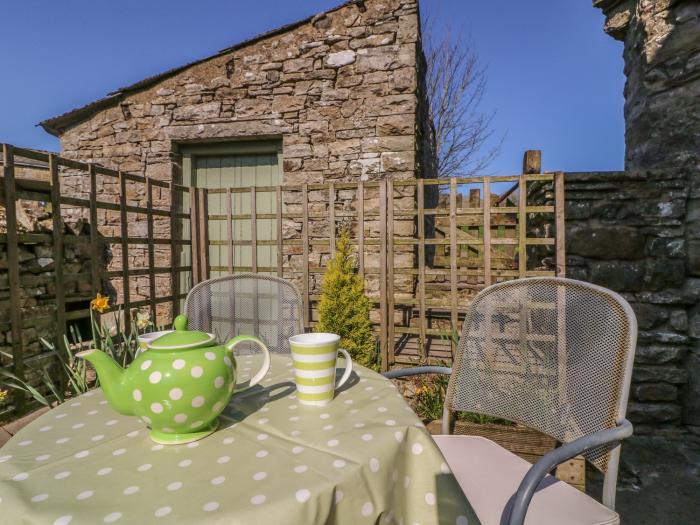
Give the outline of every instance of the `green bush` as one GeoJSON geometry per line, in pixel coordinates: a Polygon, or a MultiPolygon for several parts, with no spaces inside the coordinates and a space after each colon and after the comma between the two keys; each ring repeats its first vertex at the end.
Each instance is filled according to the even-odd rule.
{"type": "MultiPolygon", "coordinates": [[[[430,375],[426,376],[420,376],[413,381],[416,385],[415,392],[410,404],[418,416],[423,420],[438,420],[442,418],[444,402],[449,382],[449,376],[445,375],[430,375]]],[[[457,412],[455,416],[457,420],[462,421],[481,424],[496,424],[508,426],[514,425],[512,422],[499,418],[483,414],[468,412],[457,412]]],[[[445,362],[440,365],[445,366],[445,362]]]]}
{"type": "MultiPolygon", "coordinates": [[[[424,420],[438,420],[442,417],[444,402],[449,384],[449,376],[445,375],[432,374],[408,379],[415,385],[415,392],[410,401],[411,406],[420,418],[424,420]]],[[[455,415],[457,420],[481,424],[514,425],[510,421],[487,415],[469,412],[457,412],[455,415]]],[[[459,345],[460,333],[455,326],[450,325],[449,329],[442,330],[440,336],[444,341],[453,343],[456,349],[459,345]]],[[[438,364],[445,367],[450,366],[446,361],[438,364]]]]}
{"type": "Polygon", "coordinates": [[[442,417],[444,401],[448,385],[449,380],[448,376],[442,375],[437,375],[433,376],[420,376],[416,381],[417,386],[411,404],[414,410],[422,420],[440,420],[442,417]]]}
{"type": "MultiPolygon", "coordinates": [[[[60,381],[56,371],[47,365],[34,371],[42,383],[35,386],[0,367],[0,403],[9,395],[5,387],[25,392],[42,405],[51,406],[65,402],[67,398],[77,396],[100,385],[97,377],[90,378],[88,374],[89,365],[87,361],[74,357],[74,350],[83,349],[87,343],[89,348],[96,348],[105,352],[124,367],[134,359],[138,346],[137,336],[148,329],[157,330],[150,318],[150,314],[138,311],[131,333],[127,334],[122,328],[121,318],[122,314],[121,306],[113,314],[113,328],[109,329],[95,318],[94,311],[102,313],[109,307],[109,298],[98,293],[96,298],[91,301],[90,318],[92,333],[92,341],[84,341],[75,326],[69,326],[70,338],[66,335],[56,344],[44,338],[40,339],[45,348],[55,355],[59,368],[67,381],[60,381]]],[[[0,355],[11,358],[10,354],[0,350],[0,355]]]]}
{"type": "Polygon", "coordinates": [[[379,358],[370,320],[371,303],[364,293],[364,283],[362,277],[357,273],[350,243],[350,236],[348,230],[342,230],[336,244],[336,252],[329,262],[323,279],[322,294],[319,306],[319,322],[314,329],[318,332],[329,332],[341,335],[341,346],[349,352],[353,360],[362,365],[379,370],[379,358]]]}

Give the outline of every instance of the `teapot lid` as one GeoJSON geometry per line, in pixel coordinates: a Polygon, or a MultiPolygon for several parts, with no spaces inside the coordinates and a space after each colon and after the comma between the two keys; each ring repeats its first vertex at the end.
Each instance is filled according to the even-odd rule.
{"type": "Polygon", "coordinates": [[[187,317],[183,315],[178,315],[175,319],[173,324],[174,330],[156,339],[149,344],[149,349],[175,350],[184,349],[191,349],[201,347],[210,346],[215,340],[214,334],[193,330],[187,330],[187,317]]]}

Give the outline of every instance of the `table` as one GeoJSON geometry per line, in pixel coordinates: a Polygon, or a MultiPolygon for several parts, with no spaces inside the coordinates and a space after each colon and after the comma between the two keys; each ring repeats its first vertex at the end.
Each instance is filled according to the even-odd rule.
{"type": "MultiPolygon", "coordinates": [[[[296,402],[290,358],[275,354],[269,376],[253,390],[236,394],[222,416],[222,429],[201,441],[175,446],[157,445],[149,439],[147,429],[138,418],[118,415],[107,404],[100,389],[93,390],[51,410],[20,431],[0,451],[0,525],[28,524],[71,525],[108,523],[141,524],[153,523],[200,524],[298,524],[331,523],[356,525],[365,523],[474,524],[478,521],[429,434],[390,381],[358,364],[352,377],[327,408],[305,407],[296,402]]],[[[239,369],[244,377],[257,369],[257,355],[239,357],[239,369]]]]}

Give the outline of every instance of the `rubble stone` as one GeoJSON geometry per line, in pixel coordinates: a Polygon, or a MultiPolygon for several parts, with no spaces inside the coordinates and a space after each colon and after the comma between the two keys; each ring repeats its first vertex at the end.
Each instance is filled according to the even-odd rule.
{"type": "Polygon", "coordinates": [[[576,191],[575,201],[597,202],[607,213],[598,213],[598,220],[609,225],[635,229],[646,238],[644,279],[640,290],[632,295],[638,304],[673,306],[673,311],[653,321],[653,327],[685,336],[684,349],[688,354],[687,362],[674,365],[679,375],[684,372],[689,381],[682,398],[661,404],[650,404],[647,410],[641,398],[634,406],[637,417],[648,423],[672,422],[700,426],[700,326],[697,313],[699,296],[696,279],[700,274],[700,159],[698,152],[700,121],[696,110],[700,96],[700,53],[700,4],[696,2],[636,0],[594,0],[592,5],[601,9],[606,17],[604,30],[612,37],[624,43],[625,81],[625,175],[605,178],[614,188],[603,188],[603,177],[588,177],[587,183],[597,178],[598,191],[576,191]],[[584,199],[585,192],[594,199],[584,199]]]}
{"type": "Polygon", "coordinates": [[[700,335],[700,315],[694,315],[693,306],[700,296],[700,287],[695,279],[689,276],[686,266],[685,231],[682,220],[672,232],[651,210],[659,210],[658,204],[674,201],[686,184],[687,171],[675,171],[670,169],[656,170],[565,174],[567,258],[567,276],[590,281],[624,294],[632,306],[638,321],[638,343],[632,380],[630,411],[642,430],[681,423],[681,412],[687,420],[689,409],[686,399],[696,383],[695,374],[690,373],[687,356],[700,335]]]}

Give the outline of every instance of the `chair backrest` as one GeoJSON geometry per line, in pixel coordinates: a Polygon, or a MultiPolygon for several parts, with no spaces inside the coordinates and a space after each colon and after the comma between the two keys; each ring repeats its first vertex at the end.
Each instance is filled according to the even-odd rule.
{"type": "MultiPolygon", "coordinates": [[[[526,278],[497,284],[480,291],[467,312],[447,394],[446,406],[449,411],[470,411],[518,422],[546,433],[561,442],[568,442],[596,431],[615,427],[617,421],[625,416],[637,332],[636,319],[629,304],[616,293],[588,283],[562,278],[526,278]]],[[[603,447],[586,452],[586,458],[603,472],[607,471],[612,447],[603,447]]],[[[613,458],[616,475],[617,455],[613,458]]]]}
{"type": "Polygon", "coordinates": [[[239,273],[212,279],[199,283],[192,288],[185,301],[184,313],[188,318],[188,328],[216,334],[218,340],[223,343],[237,335],[254,335],[264,340],[270,351],[280,353],[289,353],[288,337],[303,332],[302,300],[300,293],[294,285],[288,281],[277,277],[250,273],[239,273]]]}

